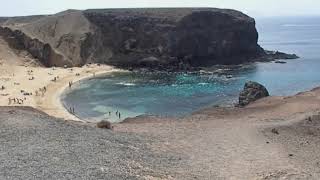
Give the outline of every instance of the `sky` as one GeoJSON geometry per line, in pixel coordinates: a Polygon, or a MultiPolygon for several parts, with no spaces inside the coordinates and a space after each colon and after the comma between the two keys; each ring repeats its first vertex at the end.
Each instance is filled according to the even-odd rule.
{"type": "Polygon", "coordinates": [[[144,7],[208,7],[229,8],[239,10],[254,17],[277,16],[297,16],[320,15],[320,0],[8,0],[0,5],[0,16],[19,16],[41,14],[52,14],[69,9],[80,9],[103,8],[121,8],[144,7]]]}

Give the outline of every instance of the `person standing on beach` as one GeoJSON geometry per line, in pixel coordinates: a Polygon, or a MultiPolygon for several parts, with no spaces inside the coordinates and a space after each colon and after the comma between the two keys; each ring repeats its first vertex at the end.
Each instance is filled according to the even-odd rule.
{"type": "Polygon", "coordinates": [[[119,119],[121,119],[121,113],[119,111],[119,119]]]}

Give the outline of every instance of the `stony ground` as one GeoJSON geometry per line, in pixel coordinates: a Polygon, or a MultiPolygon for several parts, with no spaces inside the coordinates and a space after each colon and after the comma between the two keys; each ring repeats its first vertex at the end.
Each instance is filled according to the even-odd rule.
{"type": "Polygon", "coordinates": [[[30,108],[6,107],[0,107],[0,179],[179,179],[183,180],[194,179],[225,179],[244,180],[259,179],[264,180],[293,179],[320,180],[320,88],[290,97],[269,97],[258,101],[243,108],[209,108],[180,119],[174,119],[151,117],[141,117],[132,119],[120,124],[115,124],[113,131],[95,128],[93,124],[84,124],[56,119],[30,108]]]}
{"type": "Polygon", "coordinates": [[[174,167],[181,167],[182,160],[179,156],[172,154],[166,154],[154,153],[149,149],[148,144],[152,142],[159,141],[154,137],[142,137],[134,134],[126,133],[115,133],[109,130],[99,129],[91,126],[58,120],[30,108],[18,108],[0,107],[0,179],[103,179],[146,179],[159,178],[170,179],[174,171],[174,167]]]}

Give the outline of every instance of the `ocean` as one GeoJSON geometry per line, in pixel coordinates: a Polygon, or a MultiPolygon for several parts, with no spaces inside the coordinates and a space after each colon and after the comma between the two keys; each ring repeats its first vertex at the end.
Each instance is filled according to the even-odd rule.
{"type": "Polygon", "coordinates": [[[95,79],[85,81],[63,96],[62,101],[66,107],[75,107],[76,115],[85,120],[92,121],[108,120],[112,122],[119,122],[128,117],[133,117],[141,115],[155,115],[160,116],[183,117],[203,108],[214,106],[231,106],[237,103],[239,93],[243,88],[245,82],[249,80],[256,81],[264,85],[269,91],[271,95],[278,96],[282,96],[293,95],[299,92],[311,89],[320,85],[320,17],[279,17],[275,18],[260,18],[256,19],[259,36],[259,43],[265,50],[276,50],[288,53],[294,53],[302,58],[295,60],[286,60],[287,64],[277,64],[273,62],[247,64],[239,66],[220,67],[218,66],[206,73],[131,73],[116,73],[95,79]],[[116,114],[116,110],[121,113],[120,119],[116,114]]]}

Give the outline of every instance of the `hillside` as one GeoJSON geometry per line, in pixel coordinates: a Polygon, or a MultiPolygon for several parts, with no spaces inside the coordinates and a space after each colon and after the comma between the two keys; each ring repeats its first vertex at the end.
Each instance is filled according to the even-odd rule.
{"type": "Polygon", "coordinates": [[[238,11],[226,9],[206,8],[158,8],[156,9],[103,9],[79,11],[75,10],[68,10],[54,15],[6,18],[0,18],[0,34],[12,48],[27,51],[46,66],[81,66],[87,63],[103,63],[127,68],[134,67],[148,67],[167,70],[174,69],[187,69],[193,67],[220,64],[238,64],[243,62],[271,60],[257,43],[258,37],[254,19],[238,11]]]}

